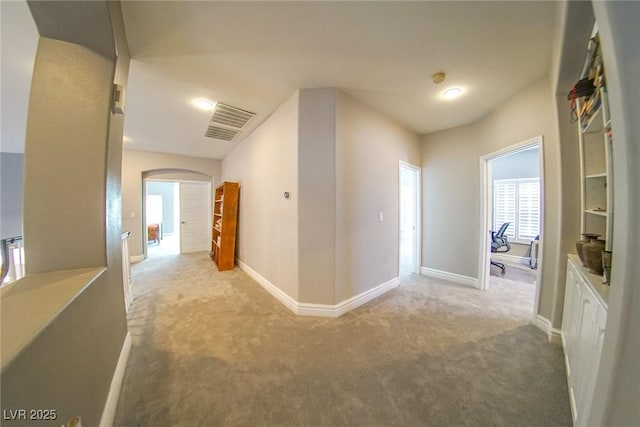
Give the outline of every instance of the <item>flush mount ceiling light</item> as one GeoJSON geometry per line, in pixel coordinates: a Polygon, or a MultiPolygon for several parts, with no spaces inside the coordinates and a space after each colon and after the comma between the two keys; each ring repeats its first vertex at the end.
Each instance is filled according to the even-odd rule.
{"type": "Polygon", "coordinates": [[[198,99],[193,103],[199,108],[206,111],[210,111],[214,108],[215,104],[214,102],[204,99],[198,99]]]}
{"type": "Polygon", "coordinates": [[[442,96],[446,99],[453,99],[459,97],[462,93],[462,89],[458,88],[451,88],[443,92],[442,96]]]}

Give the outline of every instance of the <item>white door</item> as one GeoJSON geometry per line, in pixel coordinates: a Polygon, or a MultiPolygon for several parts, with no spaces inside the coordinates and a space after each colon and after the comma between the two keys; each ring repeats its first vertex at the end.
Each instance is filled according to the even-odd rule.
{"type": "Polygon", "coordinates": [[[209,224],[211,200],[211,183],[186,183],[182,182],[180,186],[180,252],[184,253],[200,251],[206,251],[210,249],[211,233],[211,229],[209,224]]]}

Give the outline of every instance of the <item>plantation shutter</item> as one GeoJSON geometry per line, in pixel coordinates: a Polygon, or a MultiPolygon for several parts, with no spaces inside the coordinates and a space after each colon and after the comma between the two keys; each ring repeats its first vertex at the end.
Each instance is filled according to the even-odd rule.
{"type": "Polygon", "coordinates": [[[540,186],[539,181],[527,181],[518,184],[518,238],[524,240],[532,240],[539,234],[540,224],[540,186]]]}
{"type": "Polygon", "coordinates": [[[498,231],[501,225],[506,222],[510,222],[510,226],[507,229],[505,234],[511,238],[515,238],[516,226],[516,204],[517,200],[516,198],[517,184],[513,181],[494,181],[494,193],[493,197],[494,201],[494,231],[498,231]]]}

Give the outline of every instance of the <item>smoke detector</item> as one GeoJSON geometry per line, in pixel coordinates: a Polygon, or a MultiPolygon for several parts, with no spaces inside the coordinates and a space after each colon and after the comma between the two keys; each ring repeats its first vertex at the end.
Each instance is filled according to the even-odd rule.
{"type": "Polygon", "coordinates": [[[446,76],[444,72],[440,72],[433,74],[432,79],[432,80],[434,84],[439,84],[443,82],[445,80],[446,76]]]}

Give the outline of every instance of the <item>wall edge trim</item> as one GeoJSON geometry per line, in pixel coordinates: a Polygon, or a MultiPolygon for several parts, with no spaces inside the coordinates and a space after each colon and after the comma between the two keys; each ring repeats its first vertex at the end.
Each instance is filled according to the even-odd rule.
{"type": "Polygon", "coordinates": [[[238,266],[270,294],[284,305],[295,314],[298,314],[298,302],[265,278],[240,259],[236,258],[236,262],[238,266]]]}
{"type": "Polygon", "coordinates": [[[120,355],[111,381],[109,390],[99,425],[101,427],[109,427],[113,426],[115,416],[120,393],[129,356],[132,345],[131,335],[128,330],[121,349],[120,355]]]}
{"type": "Polygon", "coordinates": [[[365,304],[366,303],[399,286],[400,282],[399,277],[395,277],[383,283],[334,305],[303,303],[298,303],[298,314],[305,316],[315,316],[337,318],[350,311],[365,304]]]}
{"type": "Polygon", "coordinates": [[[537,315],[534,324],[535,322],[536,327],[546,333],[549,342],[554,344],[563,345],[563,336],[562,331],[553,327],[550,320],[540,315],[537,315]]]}
{"type": "Polygon", "coordinates": [[[296,315],[332,318],[336,318],[366,303],[399,286],[400,282],[399,277],[395,277],[383,283],[339,303],[334,305],[324,304],[302,303],[295,300],[262,276],[242,261],[236,258],[237,265],[266,290],[270,294],[284,305],[296,315]]]}

